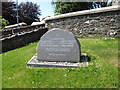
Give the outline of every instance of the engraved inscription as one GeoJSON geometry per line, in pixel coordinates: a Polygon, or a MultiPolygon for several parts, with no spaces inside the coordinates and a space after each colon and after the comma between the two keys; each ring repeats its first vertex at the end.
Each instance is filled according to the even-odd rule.
{"type": "Polygon", "coordinates": [[[80,50],[79,45],[74,36],[69,31],[65,31],[60,29],[54,29],[47,32],[47,33],[42,36],[40,41],[39,42],[38,46],[37,55],[38,60],[53,61],[61,61],[78,62],[80,59],[80,50]]]}
{"type": "Polygon", "coordinates": [[[63,52],[67,52],[71,51],[67,48],[46,48],[45,47],[46,51],[52,51],[63,52]]]}
{"type": "Polygon", "coordinates": [[[65,54],[58,54],[57,54],[52,53],[48,55],[52,56],[65,56],[65,54]]]}

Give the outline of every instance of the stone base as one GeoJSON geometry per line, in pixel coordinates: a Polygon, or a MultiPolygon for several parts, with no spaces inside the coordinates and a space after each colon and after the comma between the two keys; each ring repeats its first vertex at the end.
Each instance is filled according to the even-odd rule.
{"type": "Polygon", "coordinates": [[[73,68],[86,67],[88,66],[88,57],[82,54],[81,57],[81,61],[83,62],[72,63],[74,62],[53,62],[41,61],[37,60],[37,56],[36,55],[31,58],[29,62],[28,60],[27,66],[30,67],[59,67],[64,68],[69,67],[73,68]]]}

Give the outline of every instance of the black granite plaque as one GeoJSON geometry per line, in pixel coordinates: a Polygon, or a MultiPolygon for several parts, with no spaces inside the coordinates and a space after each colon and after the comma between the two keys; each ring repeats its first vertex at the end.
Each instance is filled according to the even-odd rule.
{"type": "Polygon", "coordinates": [[[42,36],[39,42],[37,50],[37,59],[43,61],[54,61],[58,62],[56,61],[63,62],[79,62],[80,60],[80,45],[79,43],[73,34],[69,31],[62,30],[57,28],[53,28],[55,29],[50,30],[42,36]]]}

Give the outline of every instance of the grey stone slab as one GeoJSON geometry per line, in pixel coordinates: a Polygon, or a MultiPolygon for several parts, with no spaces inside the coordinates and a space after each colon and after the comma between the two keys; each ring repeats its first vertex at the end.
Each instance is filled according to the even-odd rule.
{"type": "Polygon", "coordinates": [[[59,61],[64,62],[79,62],[80,60],[80,45],[78,41],[73,34],[69,31],[62,30],[57,28],[53,28],[55,29],[50,30],[43,35],[40,40],[37,48],[37,60],[42,61],[53,61],[58,62],[56,61],[61,62],[59,61]]]}
{"type": "Polygon", "coordinates": [[[37,60],[37,56],[35,55],[28,61],[27,66],[30,67],[53,67],[64,68],[68,67],[73,68],[88,67],[89,66],[88,61],[87,62],[88,57],[84,55],[81,56],[82,60],[83,61],[85,62],[79,62],[75,63],[71,62],[57,62],[53,61],[55,62],[43,61],[37,60]],[[82,58],[83,57],[85,58],[82,58]]]}

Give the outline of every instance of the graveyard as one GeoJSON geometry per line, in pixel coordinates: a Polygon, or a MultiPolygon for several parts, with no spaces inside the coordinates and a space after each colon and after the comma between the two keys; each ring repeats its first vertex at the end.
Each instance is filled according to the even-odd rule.
{"type": "Polygon", "coordinates": [[[118,73],[118,68],[119,62],[118,64],[119,52],[119,28],[118,24],[119,22],[118,17],[120,16],[118,6],[109,6],[111,7],[97,8],[99,9],[86,10],[75,12],[49,17],[44,19],[44,23],[31,26],[23,26],[15,28],[10,29],[6,29],[1,32],[3,37],[1,38],[3,53],[2,51],[0,55],[2,64],[2,88],[119,88],[118,73]],[[86,57],[83,59],[82,57],[86,57]]]}
{"type": "Polygon", "coordinates": [[[89,65],[88,67],[78,68],[30,68],[26,67],[26,63],[32,58],[32,56],[36,54],[36,48],[38,44],[38,42],[33,43],[27,46],[4,53],[1,55],[3,59],[2,62],[2,70],[3,68],[2,75],[2,87],[5,88],[117,88],[118,86],[118,57],[117,59],[118,53],[118,39],[116,38],[111,38],[107,39],[103,38],[78,38],[81,44],[81,49],[82,53],[85,53],[90,56],[91,60],[89,61],[89,65]]]}

